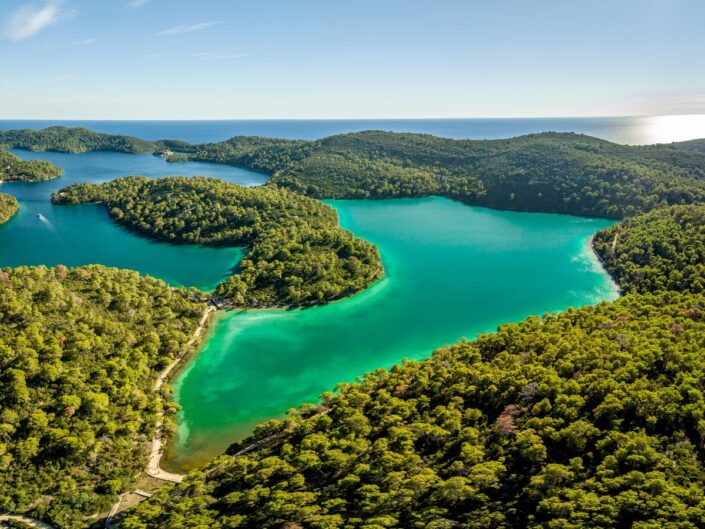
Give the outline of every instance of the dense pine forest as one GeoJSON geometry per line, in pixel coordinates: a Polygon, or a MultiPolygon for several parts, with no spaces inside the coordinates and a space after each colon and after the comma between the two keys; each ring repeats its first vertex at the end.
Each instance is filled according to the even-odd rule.
{"type": "MultiPolygon", "coordinates": [[[[126,519],[123,529],[182,528],[447,528],[696,528],[705,524],[705,407],[704,378],[705,308],[699,282],[652,280],[635,288],[625,283],[630,292],[618,301],[502,326],[497,332],[436,351],[430,359],[368,374],[359,383],[342,385],[334,394],[325,394],[318,406],[304,406],[283,420],[262,425],[254,434],[175,488],[163,490],[126,519]]],[[[618,228],[621,242],[614,249],[618,257],[611,269],[629,272],[639,266],[669,275],[689,269],[693,260],[672,253],[673,235],[702,256],[705,240],[703,224],[692,230],[682,215],[692,220],[705,213],[705,206],[642,216],[618,228]],[[655,229],[643,230],[656,217],[655,229]]],[[[598,248],[613,235],[613,228],[598,237],[598,248]]]]}
{"type": "Polygon", "coordinates": [[[162,370],[184,347],[196,327],[205,306],[197,292],[170,288],[164,282],[132,272],[98,266],[69,269],[64,267],[48,268],[40,266],[0,270],[0,443],[0,513],[31,511],[34,516],[50,520],[62,529],[91,525],[89,516],[109,510],[117,494],[129,486],[144,463],[157,409],[157,396],[151,391],[158,371],[162,370]]]}
{"type": "Polygon", "coordinates": [[[680,142],[676,144],[679,148],[693,151],[703,153],[705,153],[705,139],[694,139],[696,140],[691,140],[680,142]]]}
{"type": "MultiPolygon", "coordinates": [[[[456,528],[695,528],[705,526],[705,357],[701,354],[705,343],[705,154],[699,142],[631,148],[576,134],[539,134],[497,141],[458,141],[424,135],[371,132],[339,135],[312,142],[245,137],[200,146],[176,141],[144,142],[135,138],[57,127],[45,130],[0,132],[0,145],[38,150],[160,152],[175,161],[193,159],[243,166],[273,174],[270,183],[253,189],[206,178],[121,178],[109,183],[72,185],[52,197],[58,203],[102,202],[116,221],[148,235],[173,242],[248,246],[240,268],[215,294],[243,307],[323,304],[364,289],[382,274],[377,248],[340,228],[335,211],[314,198],[333,197],[373,198],[438,195],[492,207],[628,218],[595,236],[594,249],[626,295],[617,301],[504,325],[495,332],[439,349],[431,358],[376,371],[321,397],[320,403],[290,411],[284,419],[260,425],[251,436],[178,485],[165,488],[127,515],[121,528],[451,529],[456,528]]],[[[203,309],[203,294],[177,289],[135,273],[94,266],[68,270],[64,267],[4,269],[0,281],[0,512],[29,512],[67,528],[91,525],[89,515],[106,511],[142,467],[158,404],[150,389],[156,375],[185,344],[203,309]]]]}
{"type": "Polygon", "coordinates": [[[15,215],[19,208],[18,202],[16,198],[10,195],[0,193],[0,224],[5,222],[15,215]]]}
{"type": "Polygon", "coordinates": [[[317,198],[380,198],[443,195],[472,204],[504,209],[551,212],[620,218],[667,205],[696,203],[705,200],[705,153],[698,142],[685,142],[668,145],[624,146],[584,135],[567,133],[540,133],[503,140],[455,140],[427,135],[371,131],[333,136],[314,141],[283,140],[258,137],[235,137],[219,143],[193,145],[180,141],[150,142],[127,136],[101,134],[83,129],[54,127],[40,131],[26,130],[0,132],[0,145],[37,150],[58,150],[64,152],[105,149],[126,152],[161,152],[174,161],[195,160],[231,164],[272,174],[271,183],[317,198]]]}
{"type": "Polygon", "coordinates": [[[536,134],[503,140],[454,140],[425,135],[371,131],[359,133],[337,135],[314,142],[299,142],[288,146],[275,139],[270,152],[263,139],[235,138],[216,144],[194,146],[190,159],[228,163],[267,171],[273,174],[272,183],[318,198],[376,198],[441,195],[478,205],[507,209],[554,212],[619,218],[663,205],[698,202],[704,198],[705,155],[674,146],[628,147],[578,134],[552,133],[536,134]]]}
{"type": "Polygon", "coordinates": [[[647,214],[626,219],[623,223],[597,233],[594,242],[594,246],[609,273],[616,278],[623,289],[630,292],[646,292],[662,290],[687,290],[697,293],[705,292],[705,209],[702,204],[658,209],[647,214]]]}
{"type": "Polygon", "coordinates": [[[204,177],[149,179],[142,177],[125,177],[103,184],[81,184],[68,187],[53,195],[54,202],[70,204],[97,202],[104,203],[116,221],[155,237],[174,242],[226,246],[247,246],[250,250],[240,264],[238,272],[217,288],[216,295],[234,305],[249,307],[296,306],[324,303],[348,296],[364,289],[381,276],[382,267],[377,247],[338,227],[337,214],[333,208],[318,201],[275,186],[246,187],[204,177]]]}
{"type": "Polygon", "coordinates": [[[23,160],[11,153],[0,150],[0,181],[13,182],[13,181],[30,182],[42,181],[56,178],[62,175],[63,171],[58,167],[48,162],[34,160],[28,161],[23,160]]]}
{"type": "Polygon", "coordinates": [[[83,128],[70,128],[58,126],[38,130],[28,129],[0,131],[0,147],[5,149],[18,148],[34,151],[51,151],[69,153],[78,153],[90,151],[109,151],[133,153],[152,152],[155,148],[152,142],[129,136],[104,134],[96,132],[83,128]]]}

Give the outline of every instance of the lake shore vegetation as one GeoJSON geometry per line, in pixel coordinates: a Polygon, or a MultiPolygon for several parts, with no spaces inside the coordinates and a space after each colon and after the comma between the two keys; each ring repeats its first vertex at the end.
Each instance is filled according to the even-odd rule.
{"type": "Polygon", "coordinates": [[[70,269],[62,266],[8,268],[0,270],[0,454],[0,512],[28,513],[63,528],[85,527],[91,523],[88,517],[109,510],[118,493],[130,484],[144,467],[159,405],[152,388],[159,372],[181,352],[196,328],[206,305],[197,291],[172,288],[159,280],[130,271],[94,265],[70,269]]]}

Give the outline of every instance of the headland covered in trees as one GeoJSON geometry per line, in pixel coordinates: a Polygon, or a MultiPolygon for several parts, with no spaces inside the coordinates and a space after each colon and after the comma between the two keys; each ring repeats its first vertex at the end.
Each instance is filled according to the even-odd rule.
{"type": "Polygon", "coordinates": [[[32,160],[25,161],[11,153],[6,151],[0,150],[0,182],[36,182],[56,178],[62,175],[62,169],[48,162],[32,160]]]}
{"type": "Polygon", "coordinates": [[[0,224],[1,224],[9,220],[17,212],[19,208],[19,204],[16,198],[13,196],[2,193],[0,193],[0,224]]]}
{"type": "Polygon", "coordinates": [[[323,303],[349,296],[366,288],[382,275],[382,266],[377,248],[338,226],[337,214],[333,208],[318,201],[275,186],[247,187],[203,177],[150,179],[142,177],[125,177],[103,184],[77,184],[55,193],[52,198],[55,202],[73,204],[89,202],[104,203],[116,221],[154,237],[174,242],[227,246],[249,246],[249,252],[240,263],[237,273],[218,286],[215,294],[219,299],[240,307],[304,306],[323,303]]]}
{"type": "MultiPolygon", "coordinates": [[[[230,295],[248,305],[267,306],[284,295],[306,304],[336,299],[360,277],[359,291],[379,272],[375,248],[338,228],[335,214],[307,196],[375,198],[440,194],[474,204],[503,208],[631,218],[595,237],[595,248],[626,294],[621,300],[502,326],[497,332],[439,350],[429,359],[374,372],[323,397],[319,405],[308,405],[257,428],[253,436],[177,486],[160,491],[122,521],[123,529],[211,527],[417,528],[490,527],[700,527],[705,519],[704,407],[702,344],[705,340],[702,264],[705,245],[704,207],[704,196],[705,158],[697,143],[628,147],[574,134],[539,134],[498,141],[458,141],[419,135],[372,132],[340,135],[313,142],[244,137],[202,146],[170,141],[153,142],[59,127],[40,131],[0,132],[0,146],[75,152],[98,149],[132,152],[179,151],[173,157],[229,163],[272,173],[271,182],[254,191],[209,180],[123,178],[107,184],[70,187],[55,198],[63,202],[104,202],[114,219],[150,235],[174,241],[249,245],[252,276],[235,275],[230,295]],[[324,264],[313,267],[332,289],[309,288],[306,255],[310,248],[324,264]],[[273,283],[258,276],[259,270],[276,270],[273,283]]],[[[90,526],[90,516],[114,499],[144,458],[142,448],[155,414],[147,388],[197,324],[203,304],[199,292],[173,289],[135,273],[93,266],[75,269],[34,267],[3,271],[0,349],[0,459],[6,479],[0,492],[1,511],[29,512],[65,527],[90,526]],[[117,421],[117,408],[130,410],[129,420],[117,421]]]]}

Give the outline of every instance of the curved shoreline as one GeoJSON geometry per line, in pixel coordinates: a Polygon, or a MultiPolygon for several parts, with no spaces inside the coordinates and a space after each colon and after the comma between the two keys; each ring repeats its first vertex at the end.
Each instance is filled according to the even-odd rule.
{"type": "MultiPolygon", "coordinates": [[[[162,408],[157,414],[157,418],[154,437],[153,438],[148,463],[144,473],[149,476],[164,481],[175,483],[180,483],[183,479],[183,475],[169,472],[162,469],[160,465],[164,447],[163,438],[163,425],[165,412],[162,408]]],[[[163,401],[159,395],[161,388],[172,372],[182,361],[186,356],[191,348],[202,335],[206,327],[210,314],[217,309],[209,302],[203,314],[198,326],[180,354],[159,374],[153,388],[154,392],[159,396],[160,403],[163,407],[163,401]]]]}
{"type": "MultiPolygon", "coordinates": [[[[164,454],[163,427],[165,413],[163,407],[163,400],[159,392],[163,385],[189,353],[191,348],[201,337],[207,326],[210,315],[218,309],[212,304],[209,300],[197,327],[179,355],[167,366],[160,372],[154,384],[153,389],[157,396],[162,408],[157,414],[154,435],[152,439],[148,463],[144,470],[145,475],[158,480],[170,483],[179,483],[183,481],[184,475],[166,471],[160,467],[161,460],[164,454]]],[[[104,520],[104,525],[107,529],[113,526],[113,518],[120,512],[120,508],[129,494],[137,494],[146,498],[152,495],[136,489],[131,489],[121,493],[104,520]]],[[[50,526],[46,527],[38,526],[42,529],[55,529],[50,526]]]]}
{"type": "MultiPolygon", "coordinates": [[[[593,234],[588,241],[591,251],[596,261],[599,265],[603,272],[608,276],[615,287],[618,293],[619,297],[623,296],[624,292],[618,281],[616,277],[612,275],[608,269],[605,262],[599,254],[595,248],[594,244],[594,240],[595,234],[593,234]]],[[[614,253],[616,245],[618,238],[618,234],[616,234],[611,245],[611,251],[614,253]]]]}

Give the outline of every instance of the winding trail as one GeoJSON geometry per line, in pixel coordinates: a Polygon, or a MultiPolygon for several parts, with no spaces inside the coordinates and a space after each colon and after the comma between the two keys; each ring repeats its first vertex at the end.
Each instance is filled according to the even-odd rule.
{"type": "MultiPolygon", "coordinates": [[[[156,425],[148,462],[144,472],[149,476],[159,480],[174,483],[182,482],[184,475],[168,472],[159,467],[163,453],[163,427],[164,413],[163,409],[157,415],[156,425]]],[[[186,344],[181,352],[158,376],[152,390],[158,395],[163,385],[174,370],[188,353],[190,349],[201,336],[206,326],[209,317],[217,308],[209,301],[200,321],[192,336],[186,344]]],[[[151,494],[138,489],[131,491],[127,491],[121,494],[105,520],[104,526],[109,529],[114,526],[114,518],[118,513],[130,494],[135,494],[144,498],[149,498],[151,494]]],[[[44,529],[54,529],[50,527],[44,529]]]]}
{"type": "Polygon", "coordinates": [[[618,241],[619,234],[617,233],[616,232],[611,245],[611,256],[614,257],[615,255],[616,250],[616,246],[618,241]]]}
{"type": "MultiPolygon", "coordinates": [[[[146,474],[154,478],[169,482],[178,483],[182,481],[184,476],[180,474],[171,473],[161,469],[160,464],[163,453],[163,426],[164,410],[157,413],[157,419],[154,438],[153,439],[148,464],[145,470],[146,474]]],[[[181,353],[159,375],[155,383],[153,390],[158,394],[161,388],[171,373],[184,358],[193,344],[199,339],[205,328],[211,313],[215,311],[215,307],[209,303],[198,325],[191,338],[186,344],[181,353]]]]}
{"type": "Polygon", "coordinates": [[[115,515],[116,515],[128,494],[129,493],[125,492],[120,495],[117,502],[113,506],[111,510],[105,519],[104,526],[107,529],[111,529],[113,526],[113,519],[115,515]]]}

